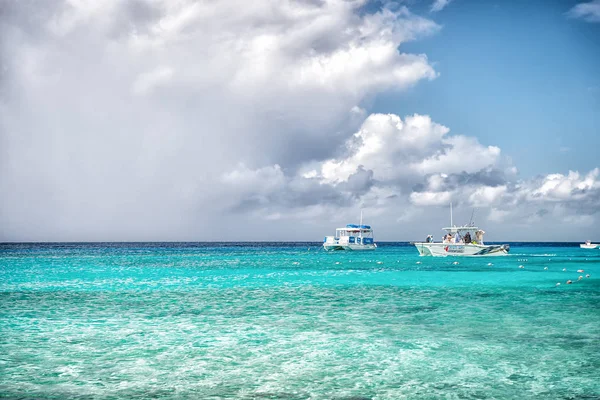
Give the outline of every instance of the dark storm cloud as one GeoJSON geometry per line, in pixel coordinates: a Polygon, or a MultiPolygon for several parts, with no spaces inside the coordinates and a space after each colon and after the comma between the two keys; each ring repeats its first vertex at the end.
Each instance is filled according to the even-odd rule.
{"type": "Polygon", "coordinates": [[[373,177],[374,174],[372,170],[366,170],[362,165],[358,167],[356,172],[349,176],[348,180],[335,186],[341,191],[351,193],[355,197],[359,197],[367,193],[376,183],[373,177]]]}
{"type": "Polygon", "coordinates": [[[125,38],[130,35],[139,34],[143,35],[149,33],[150,29],[160,18],[164,16],[165,10],[157,3],[151,3],[141,0],[128,0],[117,4],[112,14],[111,21],[108,30],[108,37],[115,39],[120,39],[125,38]]]}
{"type": "MultiPolygon", "coordinates": [[[[504,171],[493,167],[489,167],[472,173],[465,172],[449,174],[441,179],[442,185],[436,190],[441,191],[450,191],[467,186],[482,186],[495,187],[509,184],[504,171]]],[[[414,192],[422,192],[428,190],[427,183],[427,179],[432,175],[424,176],[424,181],[416,184],[411,187],[414,192]]]]}
{"type": "Polygon", "coordinates": [[[241,200],[230,208],[235,212],[246,212],[259,209],[268,208],[274,210],[302,208],[315,205],[345,207],[355,203],[360,197],[368,192],[375,183],[373,179],[373,172],[359,168],[348,181],[337,184],[324,184],[313,178],[294,177],[281,186],[268,193],[248,193],[238,195],[241,200]]]}

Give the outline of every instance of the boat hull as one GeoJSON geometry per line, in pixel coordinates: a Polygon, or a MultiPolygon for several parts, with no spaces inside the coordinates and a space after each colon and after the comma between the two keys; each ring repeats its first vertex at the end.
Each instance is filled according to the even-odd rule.
{"type": "Polygon", "coordinates": [[[445,257],[448,256],[503,256],[508,255],[510,247],[507,245],[489,245],[467,244],[428,243],[413,243],[421,256],[445,257]]]}
{"type": "Polygon", "coordinates": [[[600,244],[580,244],[580,248],[587,249],[600,249],[600,244]]]}
{"type": "Polygon", "coordinates": [[[368,244],[364,245],[360,244],[336,244],[324,243],[323,248],[327,251],[337,251],[341,250],[358,251],[363,251],[374,250],[377,248],[376,244],[368,244]]]}

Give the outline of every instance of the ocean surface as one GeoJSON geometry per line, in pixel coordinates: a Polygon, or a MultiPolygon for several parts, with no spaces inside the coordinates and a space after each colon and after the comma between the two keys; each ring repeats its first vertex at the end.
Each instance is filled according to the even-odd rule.
{"type": "Polygon", "coordinates": [[[377,252],[324,252],[318,243],[97,243],[93,244],[0,244],[0,398],[55,399],[117,399],[121,398],[198,399],[211,398],[276,399],[600,399],[600,250],[581,250],[576,243],[512,243],[509,257],[443,258],[419,257],[415,248],[406,243],[381,243],[377,252]]]}

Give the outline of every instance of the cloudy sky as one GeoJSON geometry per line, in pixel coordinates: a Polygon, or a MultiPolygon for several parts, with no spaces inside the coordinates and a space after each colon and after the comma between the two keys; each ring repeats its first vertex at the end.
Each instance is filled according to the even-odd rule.
{"type": "Polygon", "coordinates": [[[380,241],[420,240],[427,234],[439,235],[449,220],[449,203],[453,201],[455,222],[468,222],[474,208],[476,223],[486,229],[488,240],[600,240],[600,1],[479,1],[457,0],[370,2],[362,0],[104,0],[0,0],[0,241],[287,240],[320,240],[340,225],[358,221],[361,208],[380,241]]]}

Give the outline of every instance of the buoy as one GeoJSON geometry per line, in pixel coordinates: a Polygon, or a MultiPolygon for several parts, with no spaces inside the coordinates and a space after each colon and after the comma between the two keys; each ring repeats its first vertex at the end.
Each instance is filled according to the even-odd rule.
{"type": "Polygon", "coordinates": [[[494,264],[490,262],[491,263],[486,264],[489,266],[492,266],[494,264]]]}
{"type": "Polygon", "coordinates": [[[566,268],[563,268],[562,271],[565,272],[566,270],[566,268]]]}
{"type": "Polygon", "coordinates": [[[586,278],[590,278],[590,274],[586,274],[586,278]]]}
{"type": "Polygon", "coordinates": [[[525,267],[523,265],[519,265],[519,268],[523,269],[525,267]]]}
{"type": "Polygon", "coordinates": [[[555,287],[556,286],[560,286],[560,282],[556,283],[555,287]]]}
{"type": "Polygon", "coordinates": [[[578,280],[582,280],[583,278],[583,276],[579,276],[578,279],[578,280]]]}
{"type": "Polygon", "coordinates": [[[377,264],[382,264],[383,262],[382,261],[378,261],[377,264]]]}
{"type": "Polygon", "coordinates": [[[548,270],[548,267],[544,267],[544,270],[548,270]]]}
{"type": "Polygon", "coordinates": [[[572,284],[572,281],[571,280],[567,280],[566,283],[567,284],[572,284]]]}
{"type": "Polygon", "coordinates": [[[577,270],[578,273],[582,273],[585,271],[582,269],[577,270]]]}
{"type": "Polygon", "coordinates": [[[421,262],[419,261],[417,261],[416,264],[421,264],[421,262]]]}
{"type": "Polygon", "coordinates": [[[336,262],[335,264],[338,265],[336,264],[340,264],[340,262],[336,262]]]}
{"type": "Polygon", "coordinates": [[[452,263],[454,264],[452,265],[457,265],[460,263],[456,261],[452,263]]]}

